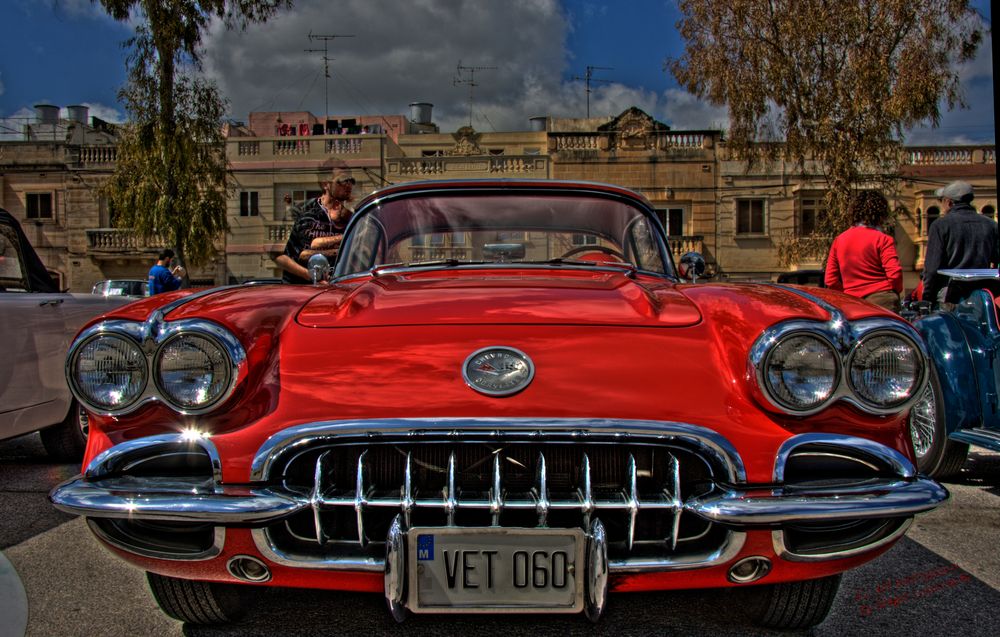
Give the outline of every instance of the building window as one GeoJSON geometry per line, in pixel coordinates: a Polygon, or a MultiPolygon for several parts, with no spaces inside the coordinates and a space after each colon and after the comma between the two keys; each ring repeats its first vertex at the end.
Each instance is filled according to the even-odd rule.
{"type": "Polygon", "coordinates": [[[572,242],[573,246],[583,246],[598,245],[598,236],[587,234],[572,234],[572,242]]]}
{"type": "Polygon", "coordinates": [[[765,234],[765,207],[763,199],[740,199],[736,201],[736,230],[737,234],[765,234]]]}
{"type": "Polygon", "coordinates": [[[240,216],[244,217],[259,216],[258,197],[259,193],[255,191],[242,191],[240,194],[240,216]]]}
{"type": "Polygon", "coordinates": [[[797,235],[801,237],[809,236],[816,231],[819,218],[825,211],[825,196],[821,194],[806,196],[799,199],[799,208],[797,220],[797,235]]]}
{"type": "Polygon", "coordinates": [[[679,237],[684,235],[684,212],[683,208],[671,208],[667,209],[657,209],[656,213],[669,237],[679,237]]]}
{"type": "Polygon", "coordinates": [[[26,199],[25,203],[26,211],[26,218],[35,220],[48,219],[53,219],[53,195],[50,191],[46,193],[26,193],[26,199]]]}
{"type": "Polygon", "coordinates": [[[995,209],[992,205],[987,205],[982,208],[981,213],[985,216],[991,219],[995,219],[996,216],[995,209]]]}
{"type": "Polygon", "coordinates": [[[929,233],[930,228],[933,223],[940,217],[940,209],[936,206],[932,206],[927,209],[926,214],[925,233],[929,233]]]}

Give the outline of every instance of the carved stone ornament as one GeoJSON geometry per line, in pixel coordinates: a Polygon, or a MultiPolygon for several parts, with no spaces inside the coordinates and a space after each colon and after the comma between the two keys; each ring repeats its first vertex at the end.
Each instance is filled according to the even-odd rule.
{"type": "Polygon", "coordinates": [[[598,131],[605,131],[611,133],[610,148],[629,150],[646,150],[654,148],[657,142],[657,133],[669,131],[669,127],[655,120],[642,110],[635,107],[631,107],[607,124],[598,127],[598,131]]]}
{"type": "Polygon", "coordinates": [[[454,135],[456,142],[455,148],[448,152],[447,155],[462,156],[480,155],[484,154],[478,143],[481,136],[470,126],[462,126],[454,135]]]}

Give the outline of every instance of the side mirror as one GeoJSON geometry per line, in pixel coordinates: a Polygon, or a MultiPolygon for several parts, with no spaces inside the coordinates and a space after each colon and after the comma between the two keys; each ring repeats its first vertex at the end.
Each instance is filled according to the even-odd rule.
{"type": "Polygon", "coordinates": [[[312,283],[315,285],[322,281],[327,280],[330,275],[331,269],[328,258],[322,254],[314,254],[309,259],[307,263],[307,267],[312,283]]]}
{"type": "Polygon", "coordinates": [[[704,258],[700,253],[692,251],[684,254],[681,258],[678,267],[678,273],[682,279],[690,280],[692,283],[696,283],[698,278],[704,274],[706,270],[706,263],[704,258]]]}

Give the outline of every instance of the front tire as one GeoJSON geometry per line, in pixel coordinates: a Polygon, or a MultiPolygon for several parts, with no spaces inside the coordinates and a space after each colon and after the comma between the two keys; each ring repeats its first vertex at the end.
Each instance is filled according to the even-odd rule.
{"type": "Polygon", "coordinates": [[[746,589],[751,597],[747,607],[750,618],[761,627],[776,629],[803,629],[818,625],[826,618],[836,598],[841,579],[841,574],[818,579],[774,584],[746,589]]]}
{"type": "Polygon", "coordinates": [[[147,579],[154,598],[164,613],[173,618],[193,625],[214,625],[230,623],[237,620],[243,613],[243,606],[236,586],[209,582],[180,579],[147,572],[147,579]]]}
{"type": "Polygon", "coordinates": [[[78,462],[82,459],[86,447],[88,436],[88,415],[74,399],[70,405],[69,412],[62,422],[39,432],[43,446],[50,457],[54,460],[65,463],[78,462]]]}
{"type": "Polygon", "coordinates": [[[955,475],[960,471],[968,455],[968,444],[948,440],[943,405],[942,392],[936,371],[931,367],[929,380],[921,397],[912,407],[908,419],[909,430],[915,453],[918,472],[933,478],[943,478],[955,475]]]}

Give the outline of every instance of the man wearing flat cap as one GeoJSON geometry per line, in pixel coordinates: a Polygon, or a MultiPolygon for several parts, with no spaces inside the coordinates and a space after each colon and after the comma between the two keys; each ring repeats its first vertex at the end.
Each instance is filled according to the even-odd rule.
{"type": "Polygon", "coordinates": [[[275,262],[283,271],[283,280],[288,283],[307,284],[311,282],[306,265],[310,257],[315,254],[324,254],[332,265],[336,261],[344,230],[353,212],[349,205],[355,180],[350,170],[336,169],[331,180],[319,183],[323,191],[320,196],[306,203],[292,227],[284,252],[275,258],[275,262]]]}
{"type": "Polygon", "coordinates": [[[929,230],[923,275],[923,300],[937,302],[940,290],[948,285],[944,302],[956,303],[982,284],[971,287],[953,281],[949,286],[947,277],[939,274],[940,269],[984,269],[996,267],[1000,261],[1000,246],[997,223],[977,212],[971,205],[975,195],[972,186],[964,181],[955,181],[935,192],[947,210],[946,214],[935,221],[929,230]]]}

